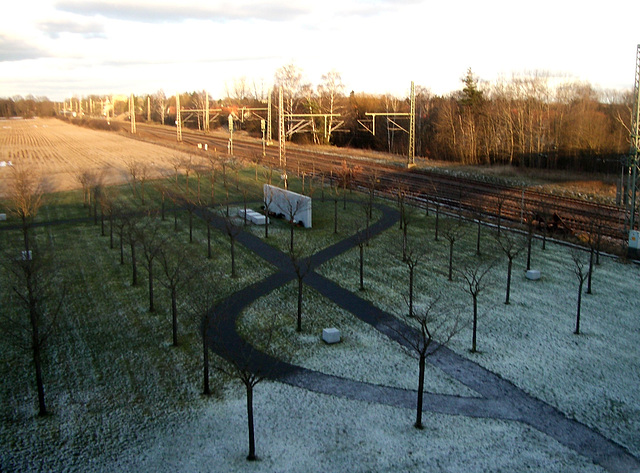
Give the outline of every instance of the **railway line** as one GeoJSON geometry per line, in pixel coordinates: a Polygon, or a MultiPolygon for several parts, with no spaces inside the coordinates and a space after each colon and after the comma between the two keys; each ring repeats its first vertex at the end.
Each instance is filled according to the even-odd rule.
{"type": "MultiPolygon", "coordinates": [[[[288,172],[304,173],[308,176],[324,177],[340,183],[367,189],[375,184],[375,192],[393,196],[400,192],[420,206],[432,208],[438,207],[489,223],[501,222],[516,225],[531,221],[540,230],[544,229],[577,235],[598,232],[616,245],[625,245],[627,236],[625,226],[627,213],[619,207],[551,194],[524,187],[512,187],[475,179],[459,177],[420,168],[407,169],[402,158],[385,160],[349,155],[348,150],[316,151],[287,143],[286,158],[288,172]]],[[[263,148],[262,141],[236,137],[233,144],[234,155],[247,159],[260,159],[263,164],[279,167],[279,147],[268,146],[262,159],[263,148]]],[[[210,134],[182,129],[183,145],[194,147],[194,152],[198,151],[197,144],[207,145],[209,151],[216,150],[222,154],[227,154],[228,137],[225,133],[210,134]]],[[[138,132],[141,138],[164,143],[176,143],[175,129],[149,125],[138,124],[138,132]]]]}

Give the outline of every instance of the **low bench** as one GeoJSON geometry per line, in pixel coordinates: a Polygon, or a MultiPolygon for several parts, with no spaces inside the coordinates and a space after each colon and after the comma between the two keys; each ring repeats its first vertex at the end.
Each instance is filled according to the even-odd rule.
{"type": "MultiPolygon", "coordinates": [[[[250,209],[246,209],[246,219],[252,223],[258,225],[266,225],[266,217],[259,213],[250,209]]],[[[244,209],[238,209],[238,216],[245,218],[245,213],[244,209]]]]}

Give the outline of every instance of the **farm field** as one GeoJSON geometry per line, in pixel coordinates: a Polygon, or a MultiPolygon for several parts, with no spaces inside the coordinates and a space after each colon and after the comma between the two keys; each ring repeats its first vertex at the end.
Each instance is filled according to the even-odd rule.
{"type": "MultiPolygon", "coordinates": [[[[201,355],[195,319],[188,315],[186,298],[180,304],[180,346],[170,346],[170,300],[165,289],[157,287],[157,312],[149,313],[146,283],[131,286],[131,263],[119,264],[119,250],[109,248],[109,236],[101,236],[99,223],[87,222],[38,226],[35,231],[38,242],[54,249],[61,263],[59,271],[69,290],[58,327],[46,351],[45,388],[52,414],[38,419],[30,357],[0,334],[0,471],[174,471],[197,472],[325,471],[572,472],[603,472],[608,471],[537,430],[518,422],[424,412],[425,430],[413,429],[413,410],[323,395],[270,380],[256,386],[255,396],[257,462],[246,462],[246,408],[242,386],[216,372],[211,375],[213,396],[201,396],[201,355]]],[[[480,299],[479,353],[469,353],[470,331],[468,326],[451,340],[452,349],[627,448],[637,458],[640,454],[640,370],[639,267],[604,256],[594,275],[593,294],[583,296],[583,335],[572,335],[577,287],[569,250],[564,244],[534,241],[533,263],[543,274],[541,281],[526,281],[522,254],[515,262],[511,305],[503,304],[506,261],[497,249],[488,228],[482,232],[482,255],[496,258],[492,282],[480,299]]],[[[240,320],[244,332],[272,317],[278,318],[278,346],[286,360],[324,373],[385,386],[415,390],[418,364],[391,340],[309,288],[305,293],[303,334],[295,333],[296,289],[290,283],[251,304],[240,320]],[[343,343],[331,347],[322,343],[318,333],[326,326],[338,326],[344,335],[343,343]]],[[[365,250],[365,291],[358,291],[358,249],[354,249],[324,264],[316,271],[394,315],[406,310],[407,268],[399,257],[402,232],[395,226],[372,240],[365,250]]],[[[442,294],[454,309],[471,317],[471,301],[459,278],[447,282],[448,243],[434,240],[435,215],[414,212],[408,236],[425,251],[415,277],[416,306],[420,307],[437,294],[442,294]]],[[[339,234],[333,234],[333,199],[322,202],[316,190],[313,207],[314,229],[296,229],[296,242],[308,255],[352,234],[362,217],[365,198],[351,193],[346,211],[340,208],[339,234]]],[[[273,273],[259,256],[238,247],[238,278],[230,278],[229,238],[222,231],[214,233],[214,257],[206,262],[202,275],[214,274],[220,296],[227,296],[273,273]]],[[[205,260],[208,230],[202,220],[196,219],[192,244],[188,243],[188,214],[184,211],[172,212],[160,228],[187,247],[190,260],[205,260]]],[[[253,167],[240,171],[240,184],[223,189],[221,179],[214,190],[219,203],[227,192],[234,208],[242,206],[243,190],[250,196],[248,205],[256,208],[264,174],[255,180],[253,167]]],[[[50,196],[41,222],[86,214],[79,191],[50,196]]],[[[432,365],[427,370],[426,391],[471,398],[477,393],[432,365]]],[[[468,223],[456,245],[456,265],[475,258],[476,226],[468,223]]],[[[266,242],[286,252],[290,226],[274,219],[266,242]]],[[[19,231],[7,229],[0,224],[0,241],[5,249],[19,242],[19,231]]],[[[0,303],[7,308],[9,286],[5,274],[0,274],[0,303]]],[[[133,206],[136,196],[127,185],[112,192],[133,206]]],[[[149,187],[148,208],[159,206],[159,196],[149,187]]],[[[263,227],[248,227],[253,236],[264,238],[263,227]]],[[[292,181],[292,188],[300,191],[300,182],[292,181]]],[[[183,176],[176,188],[186,189],[183,176]]],[[[380,205],[394,206],[393,202],[379,200],[380,205]]]]}
{"type": "MultiPolygon", "coordinates": [[[[16,166],[26,167],[45,179],[45,188],[49,193],[77,188],[81,186],[77,178],[79,172],[90,171],[101,177],[105,185],[121,184],[127,181],[129,175],[128,164],[133,161],[146,165],[150,179],[173,173],[172,163],[177,160],[190,158],[187,153],[160,146],[131,139],[113,132],[93,130],[72,125],[56,119],[31,119],[29,120],[7,120],[0,122],[0,162],[10,162],[16,166]]],[[[6,185],[6,180],[11,168],[4,165],[0,170],[0,197],[6,185]]]]}

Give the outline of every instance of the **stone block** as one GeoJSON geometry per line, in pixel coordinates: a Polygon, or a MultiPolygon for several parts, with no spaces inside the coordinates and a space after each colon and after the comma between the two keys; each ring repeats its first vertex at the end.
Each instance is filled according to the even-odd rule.
{"type": "Polygon", "coordinates": [[[322,340],[328,344],[332,344],[337,343],[341,341],[341,335],[339,330],[335,328],[324,328],[322,334],[322,340]]]}
{"type": "Polygon", "coordinates": [[[539,270],[535,270],[531,269],[533,270],[527,270],[526,274],[526,278],[530,280],[539,280],[541,276],[541,274],[539,270]]]}

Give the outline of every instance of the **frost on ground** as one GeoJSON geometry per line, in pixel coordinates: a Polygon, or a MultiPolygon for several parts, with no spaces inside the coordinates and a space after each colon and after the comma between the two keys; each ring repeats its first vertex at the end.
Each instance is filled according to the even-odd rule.
{"type": "MultiPolygon", "coordinates": [[[[38,420],[29,358],[0,343],[0,471],[182,471],[186,472],[299,471],[599,472],[604,471],[542,433],[520,423],[424,413],[424,431],[413,429],[414,411],[332,397],[273,382],[263,382],[254,390],[258,463],[247,463],[246,405],[243,389],[216,373],[210,378],[217,393],[207,399],[201,395],[200,349],[193,320],[181,318],[181,346],[171,347],[167,295],[159,288],[156,314],[146,312],[146,286],[129,287],[130,267],[119,265],[117,251],[109,251],[106,241],[95,239],[96,228],[55,228],[52,239],[76,260],[91,255],[91,264],[78,264],[68,269],[79,283],[68,299],[67,317],[47,354],[44,386],[52,415],[38,420]]],[[[640,434],[638,336],[638,268],[605,258],[594,274],[594,294],[583,297],[583,336],[572,335],[576,292],[567,249],[552,244],[544,253],[536,243],[533,263],[544,275],[538,282],[525,281],[521,257],[514,272],[511,305],[504,306],[503,266],[497,265],[495,283],[481,298],[478,354],[469,355],[470,331],[464,331],[455,338],[450,347],[625,445],[638,456],[640,434]]],[[[414,389],[418,363],[385,337],[305,288],[302,337],[295,333],[295,283],[255,302],[243,316],[245,323],[268,308],[281,312],[280,337],[295,337],[295,346],[285,355],[290,361],[324,372],[380,384],[414,389]],[[320,343],[320,330],[330,323],[343,331],[344,343],[332,347],[320,343]]],[[[394,228],[372,241],[366,252],[365,291],[357,293],[395,314],[403,310],[407,268],[395,260],[399,232],[394,228]]],[[[439,241],[418,271],[415,292],[422,300],[437,290],[471,306],[459,283],[446,282],[446,247],[439,241]]],[[[357,249],[322,267],[321,272],[357,292],[357,249]]],[[[239,251],[239,279],[232,282],[240,288],[270,273],[259,258],[239,251]]],[[[430,367],[427,380],[427,390],[467,396],[475,393],[430,367]]],[[[228,269],[228,240],[220,235],[212,265],[228,269]]],[[[433,216],[414,223],[427,244],[433,216]]],[[[198,230],[193,247],[204,254],[203,229],[198,230]]],[[[286,247],[286,226],[280,243],[286,247]]],[[[326,218],[331,226],[331,202],[326,218]]]]}
{"type": "MultiPolygon", "coordinates": [[[[637,353],[640,342],[640,320],[638,316],[640,267],[601,256],[601,265],[595,266],[591,294],[582,294],[581,335],[574,335],[578,283],[569,250],[566,246],[547,242],[546,250],[541,250],[541,241],[534,241],[531,266],[542,271],[541,281],[530,281],[525,278],[526,251],[514,262],[510,305],[504,305],[507,262],[488,237],[489,230],[485,229],[482,254],[497,257],[490,284],[479,296],[478,354],[469,353],[472,335],[470,326],[456,336],[449,345],[453,350],[507,379],[534,396],[553,405],[569,416],[592,427],[625,446],[636,456],[640,455],[640,360],[637,353]]],[[[419,240],[425,256],[416,274],[415,293],[423,300],[440,294],[453,304],[464,303],[461,310],[466,311],[468,320],[472,318],[472,300],[460,279],[448,282],[448,243],[440,236],[439,242],[434,241],[433,219],[414,215],[413,236],[419,240]]],[[[366,291],[358,293],[392,314],[403,310],[404,298],[408,292],[408,269],[396,258],[384,258],[398,249],[399,231],[391,231],[375,239],[369,249],[366,291]],[[389,263],[383,266],[375,263],[384,259],[389,263]]],[[[357,249],[324,265],[320,272],[352,291],[357,291],[357,249]]],[[[467,225],[464,237],[454,246],[455,264],[459,269],[475,259],[475,226],[467,225]]],[[[586,251],[583,260],[589,261],[586,251]]]]}

